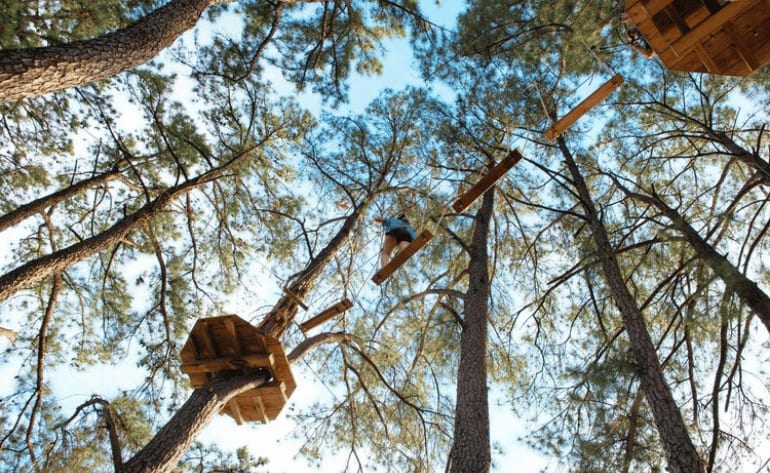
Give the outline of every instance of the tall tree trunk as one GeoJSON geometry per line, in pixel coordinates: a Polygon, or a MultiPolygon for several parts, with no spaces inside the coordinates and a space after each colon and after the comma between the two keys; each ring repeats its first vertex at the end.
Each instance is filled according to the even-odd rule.
{"type": "MultiPolygon", "coordinates": [[[[157,433],[150,442],[122,466],[116,473],[166,473],[174,471],[184,453],[214,416],[218,414],[229,401],[243,392],[258,388],[268,380],[264,374],[251,374],[225,378],[213,379],[203,386],[195,390],[188,399],[174,415],[157,433]]],[[[293,364],[314,348],[327,343],[345,343],[350,337],[344,333],[323,333],[304,340],[288,355],[289,362],[293,364]]],[[[116,464],[120,462],[119,446],[113,445],[113,457],[117,457],[116,464]]]]}
{"type": "Polygon", "coordinates": [[[752,280],[747,277],[724,256],[718,253],[714,247],[706,240],[674,209],[670,207],[656,195],[649,196],[632,192],[620,186],[626,194],[635,199],[654,205],[671,221],[674,227],[681,233],[700,259],[704,261],[724,283],[728,291],[732,291],[755,313],[770,332],[770,297],[752,280]]]}
{"type": "Polygon", "coordinates": [[[614,300],[620,311],[634,354],[641,381],[641,386],[652,412],[667,458],[669,469],[672,473],[704,473],[703,464],[692,442],[681,414],[669,386],[665,380],[655,347],[648,332],[641,310],[627,287],[605,228],[595,207],[587,186],[577,165],[563,138],[559,137],[557,141],[569,169],[596,244],[596,250],[608,285],[614,300]]]}
{"type": "Polygon", "coordinates": [[[50,276],[60,273],[71,265],[99,252],[116,245],[135,229],[139,228],[158,212],[164,208],[176,198],[193,189],[218,178],[233,163],[242,157],[254,152],[255,146],[238,154],[238,155],[222,165],[196,177],[164,191],[156,198],[133,213],[125,217],[108,229],[99,234],[62,249],[28,262],[9,272],[0,277],[0,303],[16,292],[24,289],[50,276]]]}
{"type": "Polygon", "coordinates": [[[112,169],[103,173],[96,175],[84,180],[20,206],[16,208],[12,211],[0,216],[0,232],[33,215],[43,211],[49,207],[65,200],[81,192],[86,189],[105,183],[114,178],[118,177],[120,174],[117,169],[112,169]]]}
{"type": "Polygon", "coordinates": [[[125,463],[119,473],[165,473],[173,471],[186,451],[214,416],[219,413],[229,400],[241,393],[259,387],[268,380],[265,374],[256,374],[231,378],[216,379],[195,390],[183,405],[146,446],[125,463]]]}
{"type": "Polygon", "coordinates": [[[233,0],[173,0],[130,26],[97,38],[60,45],[37,48],[0,51],[0,101],[13,101],[57,91],[109,77],[146,62],[171,45],[183,33],[194,26],[205,9],[213,4],[229,2],[233,0]]]}
{"type": "Polygon", "coordinates": [[[484,194],[481,206],[476,216],[470,255],[468,288],[464,298],[464,311],[458,371],[453,444],[450,451],[447,469],[448,473],[485,473],[490,470],[491,464],[487,378],[488,308],[490,293],[490,279],[488,269],[488,243],[490,222],[494,207],[494,187],[484,194]]]}

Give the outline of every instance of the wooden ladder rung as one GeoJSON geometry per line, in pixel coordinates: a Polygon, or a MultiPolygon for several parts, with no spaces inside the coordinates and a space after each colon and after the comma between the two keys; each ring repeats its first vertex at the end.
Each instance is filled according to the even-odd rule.
{"type": "Polygon", "coordinates": [[[350,309],[353,305],[351,301],[346,298],[316,315],[310,319],[300,324],[300,329],[305,332],[321,324],[329,319],[350,309]]]}
{"type": "Polygon", "coordinates": [[[553,140],[559,136],[573,124],[582,116],[606,98],[624,82],[623,78],[620,74],[616,74],[580,103],[566,115],[560,119],[547,130],[543,133],[549,140],[553,140]]]}
{"type": "Polygon", "coordinates": [[[394,256],[388,264],[379,271],[372,277],[372,281],[379,286],[383,282],[415,253],[428,243],[433,238],[433,234],[429,230],[425,229],[420,235],[405,248],[394,256]]]}
{"type": "Polygon", "coordinates": [[[244,419],[240,409],[235,398],[234,398],[229,401],[227,405],[233,418],[235,419],[237,425],[241,425],[244,423],[244,419]]]}
{"type": "Polygon", "coordinates": [[[283,290],[286,295],[301,307],[304,311],[308,311],[308,306],[304,304],[304,302],[294,293],[286,287],[284,287],[283,290]]]}
{"type": "Polygon", "coordinates": [[[455,200],[453,204],[453,208],[456,212],[460,212],[467,208],[469,205],[490,188],[511,168],[523,158],[518,150],[511,150],[509,154],[466,192],[455,200]]]}

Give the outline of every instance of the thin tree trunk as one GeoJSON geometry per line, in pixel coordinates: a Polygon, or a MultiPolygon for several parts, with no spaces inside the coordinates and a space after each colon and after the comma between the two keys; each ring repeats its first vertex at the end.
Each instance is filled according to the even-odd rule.
{"type": "Polygon", "coordinates": [[[81,192],[86,189],[105,183],[121,175],[117,169],[111,169],[109,171],[96,175],[55,192],[18,207],[12,211],[0,216],[0,232],[16,224],[33,215],[41,212],[49,207],[65,200],[81,192]]]}
{"type": "Polygon", "coordinates": [[[655,347],[648,332],[641,310],[627,287],[605,228],[594,205],[587,186],[574,159],[563,138],[559,137],[557,141],[571,174],[595,241],[597,251],[607,283],[614,300],[620,311],[635,357],[641,380],[641,385],[653,415],[665,452],[669,468],[672,473],[704,473],[703,464],[692,442],[681,414],[669,386],[665,380],[655,347]]]}
{"type": "Polygon", "coordinates": [[[0,277],[0,303],[18,291],[22,290],[48,277],[62,272],[71,265],[119,243],[130,233],[141,226],[176,198],[193,189],[216,179],[236,160],[253,152],[255,147],[241,153],[226,163],[199,176],[163,191],[159,196],[135,212],[125,217],[108,229],[101,233],[72,245],[26,263],[0,277]]]}
{"type": "MultiPolygon", "coordinates": [[[[347,216],[343,224],[336,234],[322,250],[309,262],[307,266],[288,288],[294,294],[301,300],[307,295],[324,268],[351,234],[356,224],[373,197],[371,194],[365,199],[363,203],[357,206],[351,214],[347,216]]],[[[295,318],[298,311],[298,303],[284,295],[274,306],[270,313],[263,319],[258,328],[267,334],[279,339],[295,318]]]]}
{"type": "Polygon", "coordinates": [[[727,291],[732,291],[755,313],[770,333],[770,297],[753,281],[747,277],[724,256],[718,253],[714,247],[706,240],[674,209],[670,207],[657,196],[649,196],[636,193],[619,186],[625,193],[633,198],[653,205],[664,213],[693,249],[701,260],[705,262],[727,287],[727,291]]]}
{"type": "Polygon", "coordinates": [[[200,388],[196,389],[183,405],[146,446],[125,463],[119,473],[167,473],[173,471],[186,451],[214,416],[219,413],[229,400],[241,393],[259,387],[267,381],[265,373],[213,380],[200,388]]]}
{"type": "Polygon", "coordinates": [[[491,464],[487,378],[488,308],[490,293],[490,279],[488,269],[488,243],[490,222],[494,206],[494,187],[484,194],[481,207],[476,216],[470,255],[468,289],[464,298],[464,312],[457,379],[457,388],[454,427],[454,438],[447,466],[447,473],[485,473],[490,470],[491,464]]]}
{"type": "Polygon", "coordinates": [[[194,26],[205,9],[214,4],[228,2],[233,0],[173,0],[130,26],[97,38],[60,45],[37,48],[0,51],[0,101],[13,101],[57,91],[109,77],[146,62],[171,45],[183,33],[194,26]]]}

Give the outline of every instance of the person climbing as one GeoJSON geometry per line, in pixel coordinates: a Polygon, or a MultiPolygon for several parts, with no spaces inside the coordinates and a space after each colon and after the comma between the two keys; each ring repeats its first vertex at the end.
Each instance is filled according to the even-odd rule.
{"type": "Polygon", "coordinates": [[[385,236],[380,258],[381,268],[384,268],[391,260],[393,251],[397,248],[398,252],[402,251],[416,238],[416,234],[413,228],[403,213],[397,217],[382,218],[380,215],[373,220],[382,224],[385,236]]]}

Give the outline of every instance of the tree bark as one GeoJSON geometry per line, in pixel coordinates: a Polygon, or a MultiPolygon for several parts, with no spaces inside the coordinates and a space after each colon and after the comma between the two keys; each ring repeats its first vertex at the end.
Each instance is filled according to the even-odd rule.
{"type": "Polygon", "coordinates": [[[49,207],[65,200],[81,192],[86,189],[105,183],[119,176],[119,172],[116,168],[106,172],[96,175],[60,190],[42,197],[26,204],[19,206],[12,211],[0,216],[0,232],[16,224],[33,215],[43,211],[49,207]]]}
{"type": "Polygon", "coordinates": [[[642,312],[627,287],[605,228],[595,207],[587,186],[574,159],[563,138],[559,137],[557,141],[570,172],[595,241],[597,253],[608,285],[613,298],[620,311],[634,354],[641,381],[641,386],[652,412],[665,453],[669,469],[673,473],[704,473],[703,464],[693,444],[686,426],[669,386],[665,380],[655,347],[649,334],[642,312]]]}
{"type": "Polygon", "coordinates": [[[125,463],[119,473],[167,473],[173,471],[186,451],[214,416],[219,413],[229,400],[241,393],[259,387],[267,381],[265,373],[229,378],[216,379],[193,391],[192,395],[146,446],[125,463]]]}
{"type": "Polygon", "coordinates": [[[670,207],[657,196],[648,196],[632,192],[620,186],[626,194],[635,199],[654,205],[671,221],[675,229],[681,233],[700,259],[704,261],[725,284],[728,291],[732,291],[755,313],[770,333],[770,297],[752,280],[747,277],[724,256],[718,253],[714,247],[705,239],[674,209],[670,207]]]}
{"type": "MultiPolygon", "coordinates": [[[[162,427],[148,444],[127,461],[117,473],[168,473],[174,471],[183,455],[214,416],[218,414],[229,401],[243,392],[258,388],[269,380],[266,374],[259,373],[226,378],[216,378],[194,391],[188,399],[169,421],[162,427]]],[[[326,343],[346,343],[349,339],[349,335],[342,333],[319,334],[298,345],[289,355],[290,363],[298,361],[310,350],[326,343]]],[[[120,456],[119,449],[117,455],[113,446],[113,456],[120,456]]]]}
{"type": "MultiPolygon", "coordinates": [[[[357,206],[351,214],[347,216],[343,224],[335,235],[329,242],[310,262],[302,272],[289,287],[290,291],[302,300],[309,292],[318,276],[347,239],[353,230],[360,217],[373,197],[369,195],[361,205],[357,206]]],[[[271,311],[261,322],[258,328],[267,334],[279,339],[295,318],[298,311],[298,304],[287,296],[283,296],[275,305],[271,311]]]]}
{"type": "Polygon", "coordinates": [[[234,162],[241,157],[250,153],[253,149],[241,153],[223,165],[168,189],[164,191],[156,198],[132,214],[125,217],[108,229],[101,233],[65,248],[26,263],[0,277],[0,303],[16,292],[24,289],[50,276],[63,272],[67,267],[103,250],[117,244],[135,229],[139,228],[157,212],[164,208],[176,198],[199,186],[216,179],[234,162]]]}
{"type": "Polygon", "coordinates": [[[60,45],[37,48],[0,51],[0,101],[14,101],[27,97],[32,97],[69,88],[112,76],[146,62],[171,45],[183,33],[194,26],[205,9],[213,4],[229,2],[233,0],[173,0],[126,28],[92,39],[60,45]]]}
{"type": "Polygon", "coordinates": [[[490,293],[490,280],[488,268],[488,243],[490,222],[494,207],[494,187],[484,194],[481,206],[476,216],[470,253],[468,289],[464,297],[464,313],[460,349],[460,359],[458,369],[453,444],[450,451],[446,472],[451,473],[485,473],[490,470],[491,462],[487,381],[488,308],[490,293]]]}

